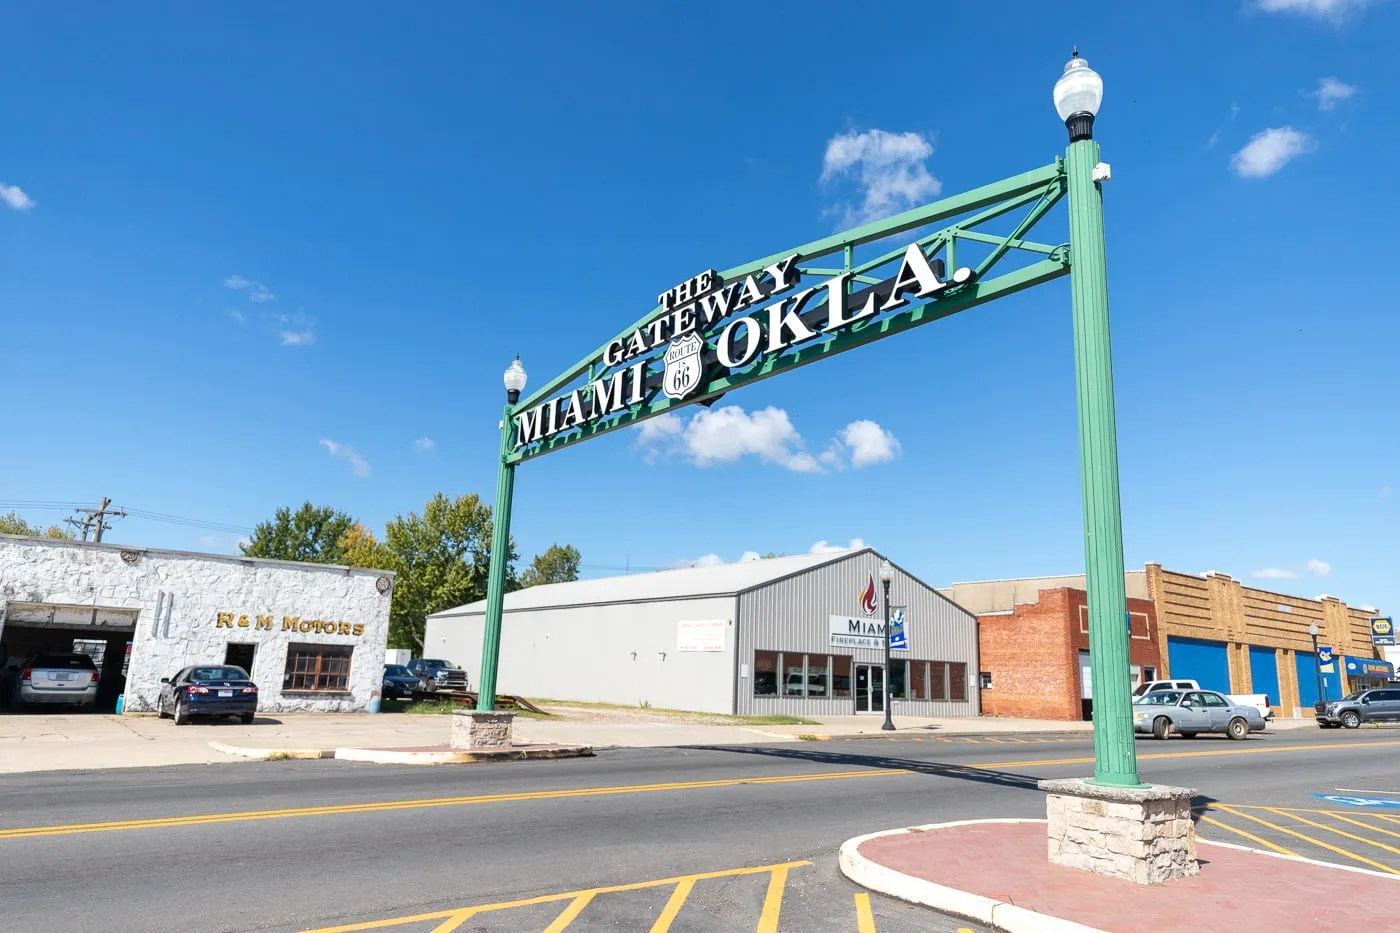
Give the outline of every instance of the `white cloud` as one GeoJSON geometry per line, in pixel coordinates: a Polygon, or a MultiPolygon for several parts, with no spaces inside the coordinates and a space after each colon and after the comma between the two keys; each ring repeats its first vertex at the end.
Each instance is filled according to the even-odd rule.
{"type": "Polygon", "coordinates": [[[870,420],[850,422],[817,456],[807,450],[805,441],[793,425],[786,411],[772,406],[749,413],[737,405],[699,411],[687,421],[675,413],[667,413],[637,425],[637,445],[651,463],[664,454],[680,456],[699,468],[735,462],[748,455],[795,472],[816,473],[842,469],[847,465],[858,468],[890,460],[900,453],[900,444],[893,434],[870,420]]]}
{"type": "Polygon", "coordinates": [[[1316,559],[1308,560],[1306,565],[1308,572],[1316,576],[1324,577],[1330,575],[1332,568],[1328,562],[1316,559]]]}
{"type": "Polygon", "coordinates": [[[246,324],[247,320],[246,316],[242,311],[235,309],[229,309],[225,312],[234,322],[241,325],[246,324]]]}
{"type": "Polygon", "coordinates": [[[275,301],[277,296],[260,283],[256,283],[255,289],[249,296],[250,300],[256,303],[265,303],[275,301]]]}
{"type": "Polygon", "coordinates": [[[1252,577],[1258,579],[1291,579],[1296,578],[1297,574],[1293,571],[1280,568],[1263,568],[1265,569],[1256,570],[1251,573],[1252,577]]]}
{"type": "Polygon", "coordinates": [[[894,435],[872,420],[859,420],[851,423],[840,433],[841,441],[851,450],[851,464],[855,469],[892,460],[900,453],[901,445],[894,435]]]}
{"type": "Polygon", "coordinates": [[[429,452],[435,449],[435,442],[432,438],[424,436],[413,441],[413,450],[424,453],[429,452]]]}
{"type": "Polygon", "coordinates": [[[835,553],[850,550],[861,550],[868,546],[861,538],[852,538],[847,546],[830,544],[826,539],[819,540],[813,544],[809,550],[809,554],[820,554],[835,553]]]}
{"type": "Polygon", "coordinates": [[[238,274],[234,274],[226,278],[223,283],[227,288],[235,290],[244,290],[248,288],[253,284],[250,280],[243,276],[238,274]]]}
{"type": "Polygon", "coordinates": [[[250,291],[249,300],[256,303],[264,303],[275,301],[277,296],[273,293],[261,282],[250,279],[240,274],[234,274],[227,277],[223,283],[227,288],[238,291],[250,291]]]}
{"type": "Polygon", "coordinates": [[[309,328],[301,330],[283,330],[279,331],[280,342],[282,346],[297,346],[313,344],[316,338],[315,332],[309,328]]]}
{"type": "Polygon", "coordinates": [[[1305,96],[1316,99],[1319,109],[1323,111],[1333,111],[1339,103],[1352,97],[1358,90],[1357,86],[1347,84],[1334,77],[1325,77],[1320,80],[1318,88],[1312,92],[1308,92],[1305,96]]]}
{"type": "Polygon", "coordinates": [[[1214,148],[1219,140],[1223,130],[1227,124],[1232,123],[1239,114],[1240,110],[1239,105],[1232,105],[1229,110],[1227,120],[1214,131],[1207,141],[1205,148],[1209,150],[1214,148]]]}
{"type": "Polygon", "coordinates": [[[1233,156],[1231,165],[1237,175],[1244,178],[1264,178],[1276,173],[1295,157],[1312,152],[1317,148],[1316,141],[1307,134],[1288,126],[1267,129],[1253,136],[1245,146],[1233,156]]]}
{"type": "Polygon", "coordinates": [[[318,442],[323,445],[333,457],[339,457],[348,460],[351,465],[353,474],[358,477],[368,477],[370,473],[370,466],[358,453],[348,446],[328,439],[322,439],[318,442]]]}
{"type": "Polygon", "coordinates": [[[1372,0],[1257,0],[1256,6],[1260,11],[1291,13],[1331,19],[1338,19],[1355,10],[1360,10],[1369,4],[1372,0]]]}
{"type": "Polygon", "coordinates": [[[22,211],[30,210],[35,206],[35,202],[18,186],[10,185],[0,182],[0,199],[11,208],[22,211]]]}
{"type": "Polygon", "coordinates": [[[844,204],[839,208],[845,223],[865,223],[914,207],[938,195],[942,184],[930,174],[926,162],[933,154],[933,146],[921,133],[893,133],[878,129],[840,134],[828,140],[820,182],[824,184],[852,173],[863,190],[860,205],[844,204]]]}
{"type": "Polygon", "coordinates": [[[762,559],[762,555],[755,551],[745,551],[739,558],[739,563],[755,561],[762,559]]]}

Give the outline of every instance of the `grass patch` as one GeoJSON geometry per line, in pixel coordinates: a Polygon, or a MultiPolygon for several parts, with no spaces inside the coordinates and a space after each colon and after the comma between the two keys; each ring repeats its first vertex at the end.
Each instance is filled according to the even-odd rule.
{"type": "MultiPolygon", "coordinates": [[[[449,714],[459,709],[471,709],[458,701],[442,699],[438,700],[411,701],[395,699],[386,699],[381,701],[380,713],[400,713],[434,715],[449,714]]],[[[514,711],[518,717],[533,719],[553,719],[547,714],[537,714],[523,709],[514,711]]]]}
{"type": "Polygon", "coordinates": [[[820,725],[817,721],[797,716],[777,714],[773,715],[755,715],[726,717],[746,724],[757,725],[820,725]]]}
{"type": "Polygon", "coordinates": [[[280,751],[269,754],[265,760],[272,761],[278,761],[291,760],[293,756],[288,752],[284,751],[280,751]]]}

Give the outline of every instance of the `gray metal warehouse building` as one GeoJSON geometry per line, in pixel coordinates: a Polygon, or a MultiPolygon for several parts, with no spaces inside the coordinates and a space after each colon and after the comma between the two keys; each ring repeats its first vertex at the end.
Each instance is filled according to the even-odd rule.
{"type": "MultiPolygon", "coordinates": [[[[882,555],[866,550],[784,557],[539,586],[506,594],[504,607],[498,685],[503,694],[736,714],[849,715],[883,713],[883,597],[877,575],[882,555]]],[[[976,617],[895,565],[890,600],[897,619],[890,683],[896,715],[979,716],[976,617]]],[[[452,660],[474,674],[480,670],[485,604],[483,600],[428,617],[423,653],[452,660]]]]}

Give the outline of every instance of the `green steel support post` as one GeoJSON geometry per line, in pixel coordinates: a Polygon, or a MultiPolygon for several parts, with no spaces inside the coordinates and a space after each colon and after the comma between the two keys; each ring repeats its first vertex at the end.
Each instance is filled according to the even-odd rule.
{"type": "Polygon", "coordinates": [[[505,581],[510,538],[510,524],[515,464],[507,461],[513,429],[512,418],[515,406],[508,404],[503,415],[496,498],[492,516],[493,520],[480,677],[478,685],[477,710],[490,711],[495,709],[497,679],[505,581]]]}
{"type": "Polygon", "coordinates": [[[1093,139],[1080,139],[1069,144],[1066,167],[1068,186],[1072,293],[1089,624],[1095,763],[1094,783],[1118,786],[1140,786],[1132,718],[1128,629],[1127,625],[1105,248],[1101,188],[1092,178],[1100,149],[1093,139]]]}

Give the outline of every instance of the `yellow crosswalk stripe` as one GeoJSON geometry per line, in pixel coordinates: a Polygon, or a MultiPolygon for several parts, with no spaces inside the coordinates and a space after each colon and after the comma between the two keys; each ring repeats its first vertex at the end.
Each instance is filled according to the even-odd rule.
{"type": "Polygon", "coordinates": [[[1270,811],[1281,816],[1286,816],[1310,826],[1330,832],[1358,842],[1382,849],[1393,854],[1400,855],[1400,849],[1381,842],[1374,841],[1334,827],[1302,817],[1296,813],[1287,813],[1270,807],[1270,811]]]}
{"type": "Polygon", "coordinates": [[[561,933],[572,923],[595,896],[595,892],[586,892],[577,896],[556,919],[550,926],[545,929],[544,933],[561,933]]]}
{"type": "Polygon", "coordinates": [[[857,922],[857,933],[877,933],[870,903],[869,895],[864,893],[858,893],[854,895],[857,922]]]}
{"type": "Polygon", "coordinates": [[[668,933],[670,927],[689,895],[694,885],[694,879],[684,879],[677,885],[659,917],[651,929],[649,933],[668,933]]]}
{"type": "Polygon", "coordinates": [[[788,871],[788,866],[779,866],[774,868],[771,874],[768,889],[756,933],[777,933],[779,919],[788,871]]]}
{"type": "Polygon", "coordinates": [[[1201,821],[1237,834],[1242,837],[1288,856],[1299,857],[1298,854],[1256,835],[1201,814],[1200,819],[1201,821]]]}
{"type": "Polygon", "coordinates": [[[1235,816],[1256,822],[1270,828],[1298,838],[1324,849],[1362,863],[1388,873],[1400,875],[1400,871],[1381,863],[1280,825],[1246,813],[1235,810],[1228,806],[1216,805],[1217,809],[1235,816]]]}

